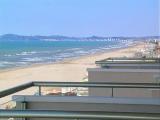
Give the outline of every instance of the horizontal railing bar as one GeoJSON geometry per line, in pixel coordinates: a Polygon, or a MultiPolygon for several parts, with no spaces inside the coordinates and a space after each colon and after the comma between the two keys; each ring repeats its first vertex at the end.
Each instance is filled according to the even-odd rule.
{"type": "Polygon", "coordinates": [[[55,87],[87,87],[104,88],[145,88],[156,89],[160,89],[160,84],[154,83],[108,83],[102,82],[104,83],[90,82],[42,82],[34,81],[36,82],[32,82],[24,84],[11,88],[1,91],[0,92],[0,98],[1,98],[6,96],[17,92],[28,88],[34,86],[45,86],[52,87],[50,86],[55,87]]]}
{"type": "Polygon", "coordinates": [[[100,62],[95,62],[95,64],[132,64],[130,65],[135,64],[147,64],[145,65],[152,64],[157,64],[157,66],[160,62],[159,63],[151,62],[133,62],[135,61],[130,62],[126,61],[128,62],[124,61],[119,62],[121,61],[114,61],[116,62],[112,61],[114,62],[110,61],[105,61],[107,62],[103,61],[102,62],[98,61],[100,62]]]}
{"type": "Polygon", "coordinates": [[[145,60],[143,61],[148,60],[152,60],[159,61],[160,59],[160,58],[154,57],[156,58],[141,58],[127,57],[128,58],[124,57],[118,57],[120,58],[116,57],[111,57],[113,58],[107,58],[102,60],[98,60],[101,61],[114,60],[145,60]]]}
{"type": "Polygon", "coordinates": [[[33,82],[28,82],[30,83],[21,84],[23,85],[16,86],[12,88],[7,89],[2,91],[0,91],[0,98],[5,97],[6,96],[17,92],[28,88],[33,86],[33,82]]]}
{"type": "Polygon", "coordinates": [[[131,60],[126,61],[122,61],[118,60],[120,61],[116,60],[118,61],[96,61],[95,64],[159,64],[160,62],[160,61],[155,61],[157,62],[153,61],[129,61],[131,60]]]}
{"type": "Polygon", "coordinates": [[[108,64],[106,63],[111,64],[122,64],[120,63],[127,64],[149,64],[147,63],[155,64],[160,63],[160,58],[108,58],[103,60],[97,61],[94,62],[97,64],[108,64]]]}
{"type": "Polygon", "coordinates": [[[97,82],[99,83],[95,82],[39,82],[35,81],[37,82],[33,82],[34,86],[45,86],[45,87],[47,86],[52,87],[50,86],[55,87],[93,87],[97,88],[95,87],[102,88],[147,88],[160,89],[160,84],[154,83],[109,83],[103,82],[101,83],[97,82]]]}
{"type": "Polygon", "coordinates": [[[78,111],[63,111],[45,110],[0,110],[0,118],[8,118],[12,117],[15,118],[58,118],[75,119],[73,118],[80,119],[106,119],[123,120],[160,120],[160,114],[158,113],[130,113],[112,112],[96,112],[78,111]]]}

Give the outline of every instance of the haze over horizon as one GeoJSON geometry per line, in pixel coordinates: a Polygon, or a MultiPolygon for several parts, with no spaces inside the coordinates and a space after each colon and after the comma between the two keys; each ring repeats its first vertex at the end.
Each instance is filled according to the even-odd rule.
{"type": "Polygon", "coordinates": [[[46,1],[40,0],[27,0],[23,1],[19,0],[0,0],[0,35],[6,34],[31,35],[42,35],[46,36],[51,35],[60,35],[78,37],[99,36],[110,37],[119,36],[132,37],[137,36],[135,37],[142,36],[160,36],[160,25],[159,21],[160,11],[160,7],[159,9],[160,4],[159,0],[98,0],[66,0],[44,0],[46,1]]]}
{"type": "Polygon", "coordinates": [[[124,38],[122,37],[127,38],[127,37],[130,38],[134,37],[133,38],[135,37],[136,38],[151,37],[156,37],[160,38],[160,35],[145,36],[95,36],[97,35],[84,36],[80,35],[82,36],[74,36],[60,35],[53,35],[55,34],[49,35],[24,35],[20,34],[22,35],[18,34],[14,34],[10,33],[12,34],[8,33],[10,34],[1,34],[0,37],[5,36],[13,36],[11,35],[15,36],[13,35],[17,36],[21,36],[32,37],[40,36],[47,37],[66,37],[73,38],[71,37],[76,38],[86,38],[97,37],[102,38],[100,37],[104,38],[117,37],[121,38],[120,37],[124,38]]]}

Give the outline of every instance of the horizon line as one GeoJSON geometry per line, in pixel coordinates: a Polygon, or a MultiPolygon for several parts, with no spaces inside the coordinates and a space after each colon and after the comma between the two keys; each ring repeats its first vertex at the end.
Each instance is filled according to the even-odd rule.
{"type": "Polygon", "coordinates": [[[108,37],[106,38],[111,37],[129,37],[127,38],[134,37],[160,37],[160,35],[147,35],[137,36],[133,35],[135,36],[121,36],[123,35],[117,36],[104,36],[96,35],[82,36],[75,36],[63,35],[57,34],[43,35],[38,34],[30,35],[26,35],[22,34],[24,35],[20,34],[8,33],[4,34],[0,34],[0,36],[7,35],[11,35],[24,36],[57,36],[70,37],[81,38],[85,37],[83,38],[92,37],[108,37]]]}

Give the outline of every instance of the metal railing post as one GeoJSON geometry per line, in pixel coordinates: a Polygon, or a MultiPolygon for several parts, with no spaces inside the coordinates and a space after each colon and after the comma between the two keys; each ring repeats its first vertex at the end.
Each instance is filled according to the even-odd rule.
{"type": "MultiPolygon", "coordinates": [[[[27,109],[27,102],[23,101],[25,102],[22,102],[22,109],[25,110],[27,109]]],[[[26,120],[28,119],[24,117],[23,119],[22,117],[22,120],[26,120]]]]}
{"type": "Polygon", "coordinates": [[[114,90],[113,92],[113,87],[111,88],[112,90],[112,97],[114,97],[114,92],[113,94],[114,90]]]}
{"type": "MultiPolygon", "coordinates": [[[[16,108],[18,110],[26,110],[27,108],[27,102],[23,101],[24,102],[17,102],[16,105],[17,103],[16,108]]],[[[17,118],[14,120],[26,120],[28,119],[24,117],[22,118],[17,118]]]]}
{"type": "Polygon", "coordinates": [[[41,96],[41,86],[38,86],[38,95],[41,96]]]}

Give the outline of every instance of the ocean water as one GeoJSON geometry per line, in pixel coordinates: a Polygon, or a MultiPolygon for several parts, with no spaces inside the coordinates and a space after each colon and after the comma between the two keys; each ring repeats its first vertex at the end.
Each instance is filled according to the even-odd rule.
{"type": "Polygon", "coordinates": [[[121,40],[105,41],[37,41],[33,40],[25,41],[26,40],[16,41],[0,40],[0,70],[12,68],[17,67],[21,67],[30,65],[35,64],[51,63],[64,60],[66,58],[78,57],[81,56],[89,54],[94,54],[94,53],[113,49],[118,48],[127,47],[127,46],[132,44],[134,42],[132,41],[121,40]]]}

